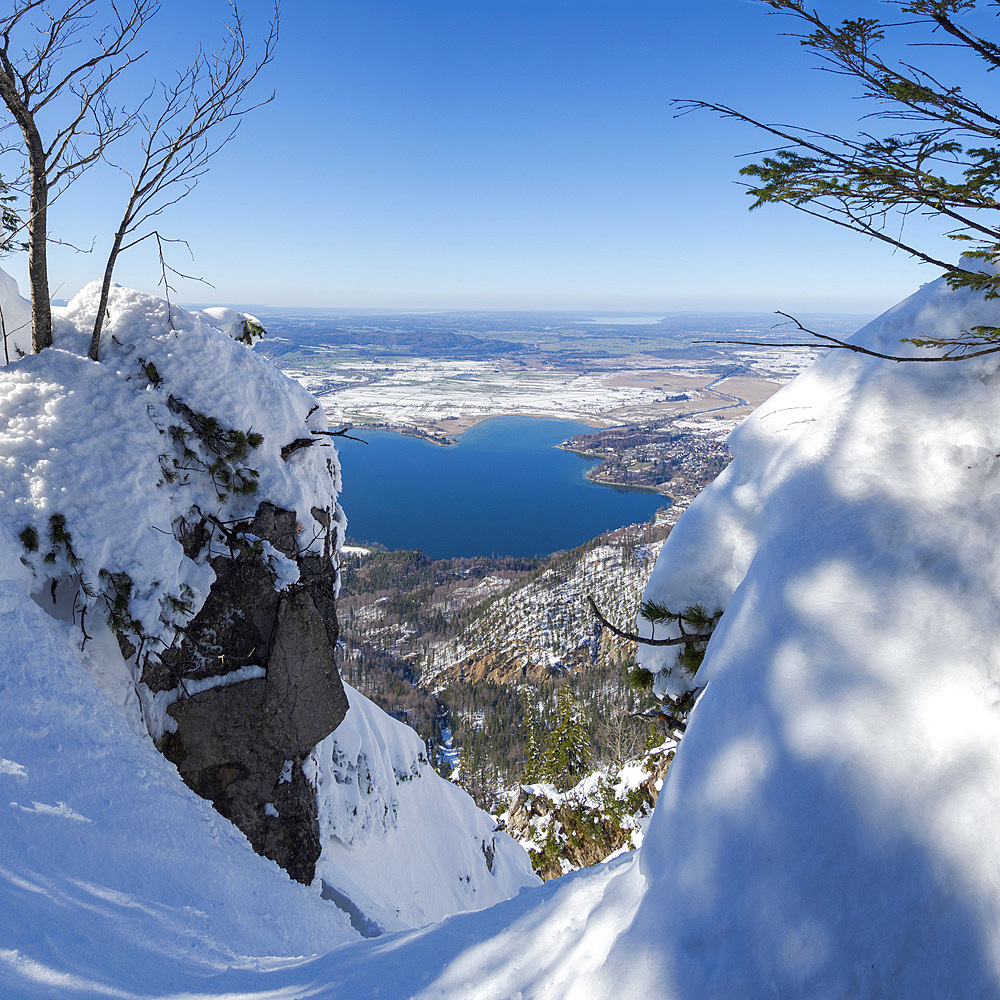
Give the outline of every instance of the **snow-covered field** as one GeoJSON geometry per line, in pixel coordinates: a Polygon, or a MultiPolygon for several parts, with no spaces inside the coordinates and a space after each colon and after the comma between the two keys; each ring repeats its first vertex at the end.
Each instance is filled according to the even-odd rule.
{"type": "MultiPolygon", "coordinates": [[[[311,365],[286,364],[284,370],[320,399],[332,424],[389,423],[459,434],[474,422],[493,416],[517,414],[582,421],[603,425],[648,420],[654,416],[714,410],[735,404],[703,389],[723,371],[739,367],[755,385],[754,401],[762,400],[808,363],[810,352],[780,352],[764,348],[759,358],[751,351],[735,350],[723,361],[700,363],[665,362],[650,358],[621,359],[619,370],[586,373],[552,364],[525,365],[508,362],[423,358],[367,360],[341,360],[335,352],[316,351],[311,365]]],[[[750,412],[743,404],[733,409],[734,421],[750,412]]]]}
{"type": "Polygon", "coordinates": [[[514,369],[486,361],[457,361],[441,359],[415,359],[405,362],[351,362],[348,371],[340,372],[344,365],[331,358],[319,374],[311,369],[288,367],[285,371],[318,396],[333,423],[376,421],[417,425],[517,413],[568,419],[598,418],[627,409],[652,405],[663,398],[663,392],[652,387],[615,385],[613,373],[578,374],[562,371],[524,368],[514,369]],[[328,378],[342,384],[333,391],[323,389],[328,378]],[[368,378],[360,385],[358,371],[368,378]]]}
{"type": "MultiPolygon", "coordinates": [[[[638,853],[537,887],[485,911],[457,914],[423,929],[361,941],[342,912],[250,852],[243,838],[182,786],[171,766],[126,724],[83,669],[71,635],[28,597],[27,575],[7,524],[0,539],[0,778],[8,805],[0,809],[0,978],[5,997],[268,998],[552,998],[656,997],[677,1000],[772,998],[983,998],[1000,996],[1000,648],[1000,363],[993,357],[958,364],[900,365],[833,352],[766,404],[733,435],[734,464],[688,509],[662,551],[648,594],[673,606],[698,602],[725,609],[697,679],[704,688],[638,853]]],[[[934,282],[856,335],[863,343],[898,352],[903,335],[952,335],[977,324],[1000,325],[1000,307],[934,282]]],[[[400,899],[413,891],[406,877],[393,875],[400,899]]],[[[671,665],[659,652],[646,662],[655,669],[671,665]]],[[[671,675],[659,687],[676,689],[683,678],[671,675]]]]}

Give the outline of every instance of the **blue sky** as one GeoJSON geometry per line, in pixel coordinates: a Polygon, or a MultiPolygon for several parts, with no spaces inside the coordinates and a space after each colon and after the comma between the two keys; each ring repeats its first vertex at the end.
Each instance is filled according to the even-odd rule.
{"type": "MultiPolygon", "coordinates": [[[[746,198],[735,181],[742,155],[768,144],[751,130],[702,114],[676,119],[670,98],[696,97],[729,102],[767,118],[849,129],[860,110],[844,80],[811,70],[813,61],[795,42],[777,35],[789,25],[747,0],[284,0],[278,52],[259,93],[275,89],[275,101],[251,115],[192,195],[162,218],[161,232],[189,240],[196,259],[181,251],[173,263],[209,278],[215,290],[182,282],[180,300],[269,305],[394,308],[572,309],[625,311],[770,309],[880,311],[935,275],[932,270],[781,206],[748,214],[746,198]]],[[[77,244],[108,243],[121,199],[120,177],[95,170],[52,210],[52,232],[77,244]]],[[[223,0],[167,0],[150,37],[150,69],[166,69],[202,40],[210,47],[227,13],[223,0]]],[[[103,258],[56,248],[52,252],[53,294],[64,298],[103,270],[103,258]]],[[[158,275],[151,248],[122,257],[116,277],[123,283],[154,289],[158,275]]],[[[270,5],[264,0],[241,3],[249,36],[262,33],[270,5]]],[[[877,5],[823,3],[834,16],[877,5]]],[[[10,258],[4,265],[23,281],[24,263],[10,258]]]]}

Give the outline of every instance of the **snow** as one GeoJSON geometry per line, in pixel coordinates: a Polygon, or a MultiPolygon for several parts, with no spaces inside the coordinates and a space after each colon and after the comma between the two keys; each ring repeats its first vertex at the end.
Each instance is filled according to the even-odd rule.
{"type": "Polygon", "coordinates": [[[199,596],[211,582],[210,569],[197,570],[163,531],[194,508],[231,518],[252,514],[261,498],[298,513],[305,548],[314,543],[319,531],[310,509],[328,505],[340,484],[334,449],[328,445],[301,449],[286,462],[279,457],[280,447],[326,426],[311,397],[246,347],[206,325],[199,317],[174,307],[172,331],[162,301],[117,287],[113,288],[99,365],[61,346],[82,348],[97,302],[98,288],[91,284],[63,309],[56,309],[55,347],[0,371],[0,408],[14,416],[0,434],[0,468],[4,469],[3,520],[17,529],[31,523],[44,543],[51,514],[64,514],[71,529],[73,549],[86,567],[130,572],[138,595],[150,592],[141,613],[144,626],[155,633],[164,591],[177,594],[186,582],[199,596]],[[192,473],[164,483],[163,455],[170,453],[164,430],[181,422],[168,404],[172,396],[200,414],[218,415],[229,427],[249,432],[266,412],[269,432],[249,460],[260,474],[256,493],[220,500],[208,477],[192,473]],[[117,532],[108,533],[105,523],[108,510],[116,510],[117,532]],[[160,382],[155,386],[145,377],[142,365],[154,366],[160,382]]]}
{"type": "MultiPolygon", "coordinates": [[[[167,709],[180,699],[190,697],[216,687],[223,687],[266,676],[266,669],[257,665],[246,665],[224,674],[198,679],[185,679],[175,688],[152,692],[144,685],[139,685],[137,693],[143,708],[143,714],[149,728],[150,736],[157,741],[167,732],[176,732],[177,722],[167,713],[167,709]]],[[[120,672],[125,676],[124,669],[120,668],[120,672]]],[[[109,655],[113,655],[113,650],[108,650],[109,655]]]]}
{"type": "Polygon", "coordinates": [[[447,766],[449,770],[449,780],[456,780],[460,763],[460,748],[455,745],[453,730],[447,721],[438,719],[440,738],[437,751],[437,762],[439,766],[447,766]]]}
{"type": "Polygon", "coordinates": [[[321,375],[291,367],[288,372],[314,391],[323,402],[333,423],[369,420],[403,423],[435,422],[463,417],[481,417],[515,412],[568,419],[614,413],[627,407],[645,407],[663,398],[662,388],[616,385],[614,373],[582,374],[523,369],[505,371],[492,361],[479,361],[414,358],[400,364],[393,358],[394,369],[388,372],[384,361],[350,361],[351,370],[380,378],[374,390],[369,379],[348,386],[335,356],[324,362],[321,375]],[[332,391],[322,391],[323,383],[332,377],[345,384],[332,391]]]}
{"type": "Polygon", "coordinates": [[[715,431],[721,413],[737,406],[735,398],[721,399],[706,384],[719,378],[720,366],[756,379],[783,383],[812,360],[810,351],[784,352],[764,348],[759,352],[732,349],[724,361],[682,362],[645,357],[618,358],[618,370],[579,372],[545,364],[527,367],[519,362],[389,357],[373,359],[346,357],[340,348],[312,346],[308,358],[282,362],[286,372],[321,399],[332,423],[409,425],[451,435],[476,422],[493,416],[517,414],[576,420],[602,426],[646,422],[655,414],[662,417],[691,412],[697,426],[700,412],[715,431]]]}
{"type": "Polygon", "coordinates": [[[30,303],[19,295],[16,281],[0,269],[0,315],[3,323],[4,341],[2,363],[7,363],[29,353],[31,349],[31,318],[30,303]]]}
{"type": "Polygon", "coordinates": [[[423,741],[411,728],[391,718],[346,683],[350,707],[344,722],[313,751],[305,771],[318,792],[322,853],[317,865],[317,878],[351,902],[369,924],[383,932],[421,926],[459,911],[484,908],[516,894],[522,887],[539,884],[525,852],[506,834],[498,830],[492,817],[478,809],[465,791],[438,776],[428,762],[423,741]],[[400,885],[408,886],[405,895],[397,892],[400,885]],[[487,862],[487,847],[493,861],[487,862]]]}
{"type": "MultiPolygon", "coordinates": [[[[392,930],[495,902],[536,881],[524,853],[462,792],[427,767],[420,738],[353,693],[348,720],[314,752],[313,781],[332,785],[319,801],[332,845],[324,854],[322,879],[306,889],[252,851],[241,833],[189,790],[148,738],[161,732],[167,705],[180,691],[151,692],[136,683],[97,602],[84,630],[81,608],[111,574],[128,573],[132,583],[130,609],[154,635],[166,640],[183,620],[165,620],[169,595],[187,595],[187,616],[195,613],[213,577],[206,561],[218,539],[189,559],[170,530],[192,511],[210,513],[223,523],[250,515],[262,499],[297,511],[302,551],[323,551],[312,509],[332,506],[340,480],[335,451],[326,441],[282,459],[281,446],[324,426],[322,412],[308,394],[203,317],[116,287],[100,365],[84,358],[96,291],[92,285],[57,313],[56,347],[0,368],[0,483],[0,803],[0,944],[0,981],[4,997],[202,995],[194,984],[223,977],[232,995],[299,996],[297,988],[244,986],[360,936],[355,913],[328,902],[327,885],[365,883],[359,899],[392,930]],[[265,435],[254,455],[259,486],[251,496],[219,496],[207,478],[164,476],[172,395],[194,410],[265,435]],[[348,830],[341,818],[337,781],[352,770],[365,779],[365,793],[349,800],[363,816],[348,830]],[[340,745],[354,754],[339,772],[340,745]],[[495,851],[490,872],[484,847],[495,851]]],[[[262,676],[263,668],[250,664],[226,675],[187,682],[187,694],[262,676]]],[[[265,543],[280,588],[294,582],[293,562],[265,543]]],[[[222,540],[236,544],[261,542],[245,533],[222,540]]],[[[23,302],[2,302],[5,316],[16,315],[23,302]]]]}
{"type": "MultiPolygon", "coordinates": [[[[696,602],[726,609],[696,682],[705,686],[655,811],[639,866],[650,888],[634,919],[635,942],[663,932],[655,898],[671,886],[673,936],[647,965],[646,981],[681,996],[986,996],[1000,989],[1000,847],[993,827],[1000,801],[1000,637],[997,626],[1000,597],[1000,478],[996,356],[958,363],[898,365],[837,351],[827,355],[757,411],[729,440],[734,464],[681,517],[650,580],[647,595],[676,608],[696,602]]],[[[880,351],[920,355],[899,339],[922,335],[953,336],[973,326],[1000,323],[999,307],[937,281],[862,329],[855,340],[880,351]]],[[[673,692],[691,683],[674,668],[658,677],[659,689],[673,692]]],[[[668,652],[646,648],[645,665],[672,669],[668,652]]]]}
{"type": "MultiPolygon", "coordinates": [[[[6,997],[356,997],[557,1000],[641,995],[683,1000],[749,998],[991,997],[1000,993],[1000,654],[1000,365],[995,356],[961,363],[901,365],[831,352],[769,401],[730,438],[734,464],[683,515],[658,560],[647,594],[674,607],[698,602],[725,610],[696,680],[702,690],[639,852],[532,889],[484,911],[460,913],[422,929],[362,941],[350,917],[251,852],[237,831],[182,786],[172,768],[124,721],[81,666],[75,631],[26,598],[30,584],[17,539],[25,511],[57,509],[33,431],[53,445],[40,381],[61,365],[87,388],[88,365],[28,358],[3,377],[6,413],[22,399],[29,407],[22,450],[36,455],[37,492],[16,479],[0,520],[0,759],[0,825],[0,973],[6,997]]],[[[405,869],[412,794],[426,779],[379,785],[381,799],[359,800],[357,783],[326,799],[326,833],[364,845],[384,833],[386,871],[368,854],[370,877],[397,885],[402,908],[422,905],[407,897],[430,832],[414,825],[412,867],[405,869]],[[403,825],[379,821],[394,804],[403,825]]],[[[948,335],[979,324],[1000,324],[1000,306],[936,281],[859,332],[858,342],[896,352],[901,336],[948,335]]],[[[316,781],[410,771],[416,745],[370,715],[352,695],[352,727],[317,756],[316,781]]],[[[676,671],[658,678],[658,689],[677,691],[691,683],[676,671]]],[[[441,834],[453,822],[442,797],[431,806],[441,834]]],[[[649,668],[672,669],[669,652],[645,650],[649,668]]],[[[76,413],[65,393],[54,404],[76,413]]]]}
{"type": "MultiPolygon", "coordinates": [[[[207,560],[231,544],[220,530],[205,551],[190,559],[175,536],[177,525],[206,518],[223,525],[252,516],[262,499],[297,514],[301,550],[322,553],[324,531],[311,512],[332,507],[340,540],[347,522],[335,501],[340,485],[337,453],[327,439],[315,439],[311,432],[327,427],[321,409],[310,395],[243,344],[207,323],[206,314],[191,313],[148,295],[116,286],[111,290],[99,365],[86,357],[100,290],[95,282],[54,313],[54,347],[0,368],[0,412],[8,417],[0,427],[0,520],[17,537],[35,536],[21,548],[35,575],[34,591],[41,593],[51,580],[64,587],[58,613],[94,633],[103,655],[91,658],[95,673],[106,673],[117,643],[102,633],[101,617],[122,585],[128,587],[127,616],[134,620],[135,643],[168,643],[203,602],[215,577],[207,560]],[[192,430],[190,412],[215,419],[222,429],[264,435],[258,446],[224,464],[257,485],[253,491],[229,490],[207,470],[216,457],[192,430]],[[317,440],[283,459],[281,449],[295,440],[317,440]]],[[[297,566],[268,543],[263,548],[283,587],[297,579],[297,566]]],[[[10,278],[4,278],[0,305],[5,315],[20,316],[27,308],[10,278]]],[[[139,688],[149,730],[159,735],[166,725],[149,693],[139,688]]],[[[127,700],[127,678],[121,696],[127,700]]]]}
{"type": "Polygon", "coordinates": [[[20,545],[0,526],[0,819],[0,981],[4,998],[146,995],[149,989],[185,989],[200,978],[307,954],[356,937],[343,915],[253,851],[237,830],[181,783],[174,767],[126,723],[81,667],[74,628],[52,618],[28,598],[29,576],[19,557],[20,545]]]}

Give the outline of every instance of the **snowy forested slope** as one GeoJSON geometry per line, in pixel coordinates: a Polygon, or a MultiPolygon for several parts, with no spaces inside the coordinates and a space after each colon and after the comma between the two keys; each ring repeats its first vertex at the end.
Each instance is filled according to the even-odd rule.
{"type": "MultiPolygon", "coordinates": [[[[252,855],[231,829],[172,780],[167,767],[113,715],[75,663],[64,633],[27,601],[14,547],[5,543],[0,773],[10,805],[0,810],[0,878],[5,902],[0,933],[0,977],[11,997],[75,996],[538,998],[662,997],[671,1000],[758,998],[992,997],[1000,993],[1000,848],[994,822],[1000,808],[1000,365],[992,358],[957,364],[903,365],[832,353],[764,405],[734,436],[732,467],[685,513],[661,554],[648,594],[673,606],[698,602],[726,609],[696,680],[704,687],[638,853],[522,893],[486,911],[459,914],[426,929],[328,948],[351,934],[344,916],[252,855]]],[[[935,282],[858,334],[867,344],[896,351],[901,336],[953,334],[975,324],[1000,322],[1000,308],[935,282]]],[[[678,690],[685,678],[663,676],[660,688],[678,690]]],[[[670,666],[658,653],[647,665],[670,666]]]]}

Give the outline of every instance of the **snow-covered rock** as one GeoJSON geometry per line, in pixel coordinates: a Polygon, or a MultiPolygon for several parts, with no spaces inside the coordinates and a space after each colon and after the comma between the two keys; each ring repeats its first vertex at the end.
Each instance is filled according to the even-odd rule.
{"type": "MultiPolygon", "coordinates": [[[[253,516],[262,499],[297,514],[303,549],[321,554],[327,533],[311,512],[331,507],[339,490],[339,467],[333,446],[303,447],[284,460],[281,449],[326,428],[325,416],[310,395],[245,346],[208,324],[204,318],[145,294],[113,286],[99,364],[86,358],[100,291],[95,282],[54,313],[54,347],[0,368],[0,411],[7,417],[0,432],[0,517],[16,537],[29,529],[35,536],[24,552],[39,582],[77,576],[82,605],[96,606],[109,590],[108,579],[124,573],[131,582],[127,612],[145,636],[169,644],[177,628],[203,603],[214,576],[205,558],[188,557],[174,531],[178,522],[199,512],[224,524],[253,516]],[[193,415],[215,420],[219,437],[212,443],[190,426],[193,415]],[[240,456],[234,434],[259,434],[240,456]]],[[[12,296],[9,278],[0,288],[0,309],[13,315],[25,312],[25,302],[12,296]]],[[[216,533],[216,550],[227,551],[225,541],[216,533]]],[[[340,536],[345,518],[335,506],[340,536]]]]}
{"type": "MultiPolygon", "coordinates": [[[[99,290],[90,285],[56,315],[55,347],[0,366],[0,552],[6,623],[0,622],[0,726],[5,730],[0,779],[23,783],[7,814],[0,808],[0,872],[12,873],[16,904],[30,885],[81,881],[91,852],[120,858],[130,871],[117,873],[111,860],[94,861],[93,894],[120,901],[93,935],[111,940],[117,911],[147,905],[153,915],[137,952],[156,938],[157,921],[171,924],[163,954],[181,954],[214,920],[199,911],[197,884],[226,869],[203,905],[233,910],[208,948],[212,968],[246,965],[239,948],[259,957],[309,953],[374,930],[405,928],[495,902],[536,881],[522,849],[494,831],[494,821],[425,764],[421,739],[360,698],[347,726],[328,740],[348,706],[335,665],[337,553],[346,520],[338,505],[339,464],[316,400],[250,349],[246,316],[221,309],[194,314],[133,290],[113,288],[99,364],[85,357],[99,290]],[[258,879],[243,836],[183,787],[176,771],[152,748],[151,734],[173,757],[190,784],[238,821],[257,847],[308,883],[322,832],[332,852],[311,892],[275,891],[274,928],[264,898],[280,872],[261,858],[258,879]],[[373,822],[349,832],[340,820],[335,828],[338,764],[324,761],[346,745],[364,779],[373,822]],[[59,818],[72,845],[52,836],[52,848],[68,855],[45,874],[20,857],[30,840],[23,815],[59,818]],[[162,908],[181,893],[191,902],[191,913],[162,908]],[[196,858],[175,881],[170,873],[189,850],[196,858]],[[150,889],[144,898],[140,859],[147,851],[150,889]],[[298,842],[316,840],[315,856],[299,857],[298,842]],[[197,843],[202,836],[225,840],[221,852],[197,843]],[[36,787],[52,772],[54,800],[36,787]],[[140,779],[123,775],[141,757],[140,779]],[[286,845],[275,850],[276,832],[287,828],[286,845]],[[311,923],[301,936],[291,930],[300,919],[311,923]],[[103,777],[97,760],[114,757],[103,777]]],[[[45,906],[26,918],[27,931],[0,938],[0,983],[6,966],[23,983],[50,983],[42,926],[55,918],[45,906]]],[[[11,282],[2,280],[0,305],[6,317],[26,312],[11,282]]],[[[86,908],[89,888],[65,905],[86,908]]]]}
{"type": "Polygon", "coordinates": [[[261,974],[261,957],[278,964],[357,937],[347,917],[253,851],[241,833],[180,781],[175,768],[123,719],[81,665],[78,630],[53,618],[28,597],[32,579],[20,559],[20,545],[0,523],[0,992],[7,998],[66,998],[151,995],[170,982],[178,991],[226,969],[261,974]]]}
{"type": "MultiPolygon", "coordinates": [[[[256,847],[307,883],[319,852],[314,796],[301,777],[278,818],[264,813],[285,758],[301,760],[339,722],[348,707],[332,657],[338,633],[332,605],[338,582],[336,550],[346,522],[336,500],[340,481],[336,454],[316,400],[254,352],[242,332],[253,319],[222,309],[197,315],[148,295],[116,286],[111,290],[99,364],[86,357],[101,290],[95,282],[54,313],[54,347],[0,367],[0,520],[21,543],[21,557],[33,572],[32,592],[45,607],[77,627],[86,661],[131,719],[158,740],[190,785],[241,827],[256,847]]],[[[4,282],[0,309],[16,317],[28,308],[4,282]]]]}

